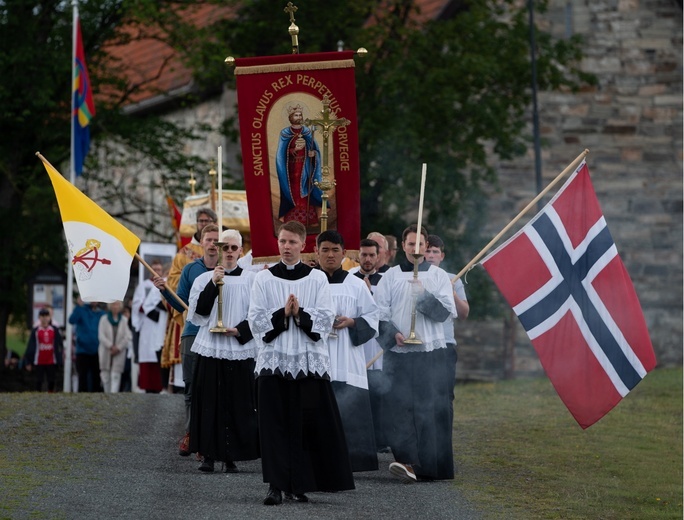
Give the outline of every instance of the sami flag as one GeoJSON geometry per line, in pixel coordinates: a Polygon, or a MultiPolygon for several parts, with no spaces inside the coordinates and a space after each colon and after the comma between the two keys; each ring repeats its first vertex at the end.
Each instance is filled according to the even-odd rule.
{"type": "Polygon", "coordinates": [[[140,239],[117,221],[68,181],[41,155],[37,154],[45,166],[54,188],[60,211],[75,277],[81,297],[86,302],[94,301],[107,303],[119,300],[123,300],[128,287],[132,260],[140,243],[140,239]]]}
{"type": "Polygon", "coordinates": [[[80,20],[77,16],[75,23],[76,27],[73,86],[73,102],[72,106],[74,122],[73,126],[74,130],[74,170],[77,175],[81,175],[84,161],[90,147],[90,121],[95,115],[95,108],[92,94],[92,90],[87,70],[80,26],[80,20]]]}
{"type": "Polygon", "coordinates": [[[646,324],[633,284],[618,254],[592,186],[587,165],[584,161],[550,202],[525,227],[481,262],[515,312],[531,340],[545,370],[561,399],[582,428],[588,428],[607,413],[654,368],[656,361],[646,324]]]}

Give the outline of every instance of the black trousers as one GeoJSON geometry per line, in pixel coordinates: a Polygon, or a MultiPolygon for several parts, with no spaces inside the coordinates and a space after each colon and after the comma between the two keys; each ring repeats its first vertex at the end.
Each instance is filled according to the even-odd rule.
{"type": "Polygon", "coordinates": [[[101,391],[100,382],[100,374],[99,359],[97,354],[76,354],[76,364],[78,375],[78,392],[97,392],[101,391]]]}
{"type": "Polygon", "coordinates": [[[54,392],[55,388],[56,369],[56,365],[35,365],[33,366],[35,381],[35,391],[42,392],[43,380],[47,380],[47,388],[48,392],[54,392]]]}

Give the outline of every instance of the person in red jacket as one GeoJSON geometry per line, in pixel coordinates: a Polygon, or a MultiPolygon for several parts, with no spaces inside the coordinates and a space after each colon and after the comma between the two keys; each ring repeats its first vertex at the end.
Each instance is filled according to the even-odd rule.
{"type": "Polygon", "coordinates": [[[39,318],[40,324],[32,329],[25,354],[25,363],[27,370],[35,373],[35,387],[38,392],[42,391],[43,379],[47,380],[47,388],[50,393],[54,392],[57,366],[62,364],[62,357],[63,341],[58,328],[52,325],[49,310],[44,308],[39,311],[39,318]]]}

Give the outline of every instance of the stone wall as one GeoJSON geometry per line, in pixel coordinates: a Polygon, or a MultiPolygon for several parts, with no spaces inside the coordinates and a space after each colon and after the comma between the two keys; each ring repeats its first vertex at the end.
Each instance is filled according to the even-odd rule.
{"type": "MultiPolygon", "coordinates": [[[[571,31],[585,38],[583,68],[598,78],[598,86],[578,93],[540,93],[539,99],[544,187],[586,148],[590,150],[587,161],[597,194],[618,250],[635,285],[647,322],[659,365],[682,364],[682,235],[682,10],[674,0],[551,0],[548,13],[537,17],[537,24],[562,39],[571,31]]],[[[514,339],[507,333],[510,316],[505,320],[458,323],[457,330],[459,345],[459,377],[463,379],[502,377],[512,370],[518,375],[538,372],[542,369],[526,335],[514,320],[514,339]],[[513,353],[505,346],[515,343],[513,353]]],[[[497,164],[501,189],[489,201],[490,217],[486,233],[491,238],[535,196],[534,157],[531,148],[523,159],[497,164]]]]}

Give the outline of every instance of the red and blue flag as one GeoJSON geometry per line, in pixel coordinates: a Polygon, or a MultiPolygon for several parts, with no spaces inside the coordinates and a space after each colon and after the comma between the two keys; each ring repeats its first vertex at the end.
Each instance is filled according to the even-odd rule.
{"type": "Polygon", "coordinates": [[[77,16],[75,23],[76,28],[73,85],[73,109],[74,155],[73,159],[75,175],[81,175],[84,161],[90,147],[90,123],[95,114],[95,109],[92,91],[86,64],[80,25],[80,20],[77,16]]]}
{"type": "Polygon", "coordinates": [[[550,202],[520,231],[481,262],[517,315],[540,358],[542,365],[563,402],[582,428],[587,428],[606,414],[655,367],[656,361],[645,320],[632,282],[618,253],[592,186],[587,165],[584,161],[550,202]]]}

